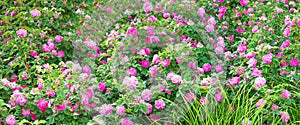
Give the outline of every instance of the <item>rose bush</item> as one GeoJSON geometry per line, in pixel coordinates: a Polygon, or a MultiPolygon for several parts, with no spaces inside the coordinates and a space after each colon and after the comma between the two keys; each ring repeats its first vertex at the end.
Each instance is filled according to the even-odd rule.
{"type": "Polygon", "coordinates": [[[253,105],[260,118],[250,117],[246,114],[238,124],[254,123],[267,124],[296,124],[299,119],[300,95],[299,85],[300,73],[299,65],[300,53],[299,31],[300,23],[299,13],[300,1],[277,0],[270,2],[262,0],[258,1],[238,0],[226,1],[222,0],[206,1],[202,0],[184,1],[171,0],[153,1],[76,1],[7,1],[0,1],[0,37],[1,42],[0,61],[1,66],[0,75],[0,124],[22,124],[120,124],[124,125],[157,123],[168,124],[180,123],[185,124],[186,119],[170,117],[170,114],[176,114],[176,109],[172,102],[179,104],[187,102],[193,104],[197,102],[202,106],[210,108],[211,112],[215,112],[214,107],[220,106],[229,111],[231,107],[224,107],[225,97],[228,102],[242,98],[234,93],[242,88],[253,105]]]}

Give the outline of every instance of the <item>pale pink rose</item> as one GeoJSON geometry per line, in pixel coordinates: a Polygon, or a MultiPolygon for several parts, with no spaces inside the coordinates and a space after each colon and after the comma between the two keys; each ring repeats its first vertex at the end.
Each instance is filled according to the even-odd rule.
{"type": "Polygon", "coordinates": [[[24,29],[20,29],[16,32],[19,37],[23,38],[27,36],[27,30],[24,29]]]}
{"type": "Polygon", "coordinates": [[[150,13],[151,12],[153,8],[151,2],[145,2],[143,6],[143,8],[146,13],[150,13]]]}
{"type": "Polygon", "coordinates": [[[41,14],[41,12],[40,11],[35,9],[36,10],[31,10],[30,15],[31,13],[31,17],[33,17],[33,18],[37,16],[40,16],[41,14]]]}
{"type": "Polygon", "coordinates": [[[63,40],[63,37],[59,35],[55,36],[55,41],[59,43],[60,42],[63,40]]]}

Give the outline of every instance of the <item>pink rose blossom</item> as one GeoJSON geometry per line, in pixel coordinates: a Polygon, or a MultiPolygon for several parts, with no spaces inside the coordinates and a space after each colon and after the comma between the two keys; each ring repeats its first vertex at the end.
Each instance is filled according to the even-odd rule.
{"type": "Polygon", "coordinates": [[[16,32],[19,37],[23,38],[27,36],[27,30],[24,29],[20,29],[16,32]]]}
{"type": "Polygon", "coordinates": [[[41,12],[40,11],[35,9],[36,10],[31,10],[31,12],[30,13],[32,18],[37,17],[35,16],[40,16],[41,14],[41,12]]]}
{"type": "Polygon", "coordinates": [[[164,67],[168,67],[169,66],[171,61],[169,59],[165,59],[162,63],[161,61],[161,65],[164,67]]]}
{"type": "Polygon", "coordinates": [[[290,66],[296,67],[299,66],[299,60],[296,58],[292,58],[290,61],[290,66]]]}
{"type": "Polygon", "coordinates": [[[223,98],[222,96],[222,92],[219,92],[215,94],[214,97],[218,102],[222,102],[223,98]]]}
{"type": "Polygon", "coordinates": [[[131,35],[132,36],[137,36],[138,34],[138,32],[136,28],[132,27],[128,30],[127,34],[131,35]]]}
{"type": "Polygon", "coordinates": [[[102,82],[98,84],[98,91],[104,91],[106,88],[105,82],[102,82]]]}
{"type": "Polygon", "coordinates": [[[147,68],[150,66],[150,62],[147,60],[143,60],[141,63],[142,67],[147,68]]]}
{"type": "Polygon", "coordinates": [[[156,109],[161,110],[163,110],[165,107],[165,102],[161,99],[155,101],[155,105],[156,109]]]}
{"type": "Polygon", "coordinates": [[[201,9],[200,7],[197,11],[199,17],[203,18],[205,14],[205,9],[201,7],[201,9]]]}
{"type": "Polygon", "coordinates": [[[251,75],[254,77],[260,76],[258,77],[262,76],[262,70],[258,70],[258,68],[253,68],[251,72],[251,75]]]}
{"type": "Polygon", "coordinates": [[[16,122],[15,117],[14,115],[8,115],[6,118],[6,123],[9,125],[15,125],[16,122]]]}
{"type": "Polygon", "coordinates": [[[48,101],[45,100],[41,98],[38,102],[37,107],[38,105],[38,108],[43,112],[41,113],[45,113],[47,108],[48,108],[48,101]]]}
{"type": "Polygon", "coordinates": [[[284,122],[285,123],[289,121],[290,117],[288,113],[289,112],[280,112],[280,115],[283,123],[284,122]]]}
{"type": "Polygon", "coordinates": [[[214,30],[214,26],[212,24],[208,24],[207,26],[206,24],[206,31],[209,32],[213,32],[214,30]]]}
{"type": "Polygon", "coordinates": [[[27,110],[23,108],[22,109],[22,113],[24,117],[26,117],[30,115],[30,109],[27,109],[27,110]]]}
{"type": "Polygon", "coordinates": [[[127,69],[127,75],[130,76],[136,76],[136,72],[137,73],[135,68],[131,68],[127,69]]]}
{"type": "Polygon", "coordinates": [[[59,58],[64,58],[65,54],[63,50],[59,50],[57,53],[57,56],[61,57],[59,58]]]}
{"type": "Polygon", "coordinates": [[[187,102],[190,102],[196,99],[196,95],[194,93],[190,92],[185,95],[185,100],[186,98],[187,102]]]}
{"type": "Polygon", "coordinates": [[[150,13],[151,12],[153,8],[151,2],[145,2],[143,6],[143,8],[146,13],[150,13]]]}
{"type": "Polygon", "coordinates": [[[247,44],[240,44],[237,49],[237,50],[240,54],[244,54],[247,49],[247,44]]]}
{"type": "Polygon", "coordinates": [[[124,118],[121,123],[121,125],[134,125],[132,121],[127,118],[124,118]]]}
{"type": "Polygon", "coordinates": [[[263,77],[257,77],[254,82],[255,86],[264,86],[266,83],[266,79],[263,77]]]}
{"type": "Polygon", "coordinates": [[[263,63],[267,64],[271,64],[272,60],[273,57],[271,53],[264,55],[262,58],[263,63]]]}
{"type": "Polygon", "coordinates": [[[113,107],[109,104],[103,104],[99,109],[100,115],[108,115],[112,113],[113,109],[113,107]]]}
{"type": "Polygon", "coordinates": [[[189,69],[195,70],[197,67],[195,63],[196,62],[189,62],[188,64],[188,68],[191,68],[189,69]]]}
{"type": "Polygon", "coordinates": [[[116,109],[116,113],[120,115],[126,114],[125,113],[126,111],[124,106],[123,105],[121,106],[117,106],[116,109]]]}
{"type": "Polygon", "coordinates": [[[206,72],[210,72],[211,68],[211,65],[207,63],[205,63],[202,67],[205,73],[206,72]]]}
{"type": "Polygon", "coordinates": [[[59,43],[60,42],[63,40],[63,37],[59,35],[55,36],[55,41],[59,43]]]}
{"type": "Polygon", "coordinates": [[[152,97],[152,91],[148,89],[147,89],[143,91],[141,97],[142,95],[142,99],[146,101],[149,101],[152,97]]]}
{"type": "Polygon", "coordinates": [[[240,4],[243,6],[246,6],[248,4],[248,0],[240,0],[240,4]]]}
{"type": "Polygon", "coordinates": [[[278,110],[278,106],[276,104],[272,104],[271,110],[276,111],[274,110],[278,110]]]}
{"type": "Polygon", "coordinates": [[[283,33],[285,37],[289,37],[290,35],[290,28],[286,28],[283,33]]]}
{"type": "Polygon", "coordinates": [[[257,102],[256,107],[257,108],[262,108],[264,103],[267,102],[263,99],[261,99],[257,102]]]}
{"type": "Polygon", "coordinates": [[[66,108],[66,104],[62,103],[62,105],[55,105],[55,109],[61,111],[65,110],[66,108]]]}
{"type": "Polygon", "coordinates": [[[160,58],[156,53],[153,57],[152,63],[156,65],[157,64],[159,63],[160,59],[160,58]]]}
{"type": "Polygon", "coordinates": [[[290,92],[287,90],[283,90],[281,96],[287,99],[287,101],[290,97],[290,92]]]}

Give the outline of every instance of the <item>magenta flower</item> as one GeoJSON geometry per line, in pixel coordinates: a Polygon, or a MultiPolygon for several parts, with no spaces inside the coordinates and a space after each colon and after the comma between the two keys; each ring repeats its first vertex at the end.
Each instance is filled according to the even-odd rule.
{"type": "Polygon", "coordinates": [[[16,33],[19,37],[23,38],[27,36],[27,30],[23,29],[18,29],[20,30],[16,31],[16,33]]]}
{"type": "Polygon", "coordinates": [[[16,122],[15,117],[14,115],[8,115],[6,118],[6,123],[9,125],[15,125],[16,122]]]}
{"type": "Polygon", "coordinates": [[[286,28],[283,33],[285,37],[289,37],[290,35],[290,28],[286,28]]]}
{"type": "Polygon", "coordinates": [[[254,26],[252,29],[253,34],[254,33],[258,32],[258,26],[254,26]]]}
{"type": "Polygon", "coordinates": [[[253,77],[262,76],[262,70],[258,70],[258,68],[253,68],[251,72],[251,74],[253,77]]]}
{"type": "Polygon", "coordinates": [[[155,105],[156,109],[161,110],[163,110],[165,107],[165,102],[161,99],[155,101],[155,105]]]}
{"type": "Polygon", "coordinates": [[[195,63],[193,62],[189,62],[188,64],[188,68],[192,69],[193,70],[197,69],[197,67],[195,63]]]}
{"type": "Polygon", "coordinates": [[[56,19],[60,17],[60,14],[54,14],[54,18],[56,19]]]}
{"type": "Polygon", "coordinates": [[[31,12],[30,13],[32,18],[37,17],[35,16],[40,16],[41,14],[41,12],[40,11],[35,9],[36,10],[31,10],[31,12]]]}
{"type": "Polygon", "coordinates": [[[109,104],[103,104],[99,109],[100,115],[108,115],[112,113],[113,109],[113,107],[109,104]]]}
{"type": "Polygon", "coordinates": [[[156,65],[157,64],[159,63],[160,59],[160,58],[156,53],[153,57],[152,63],[156,65]]]}
{"type": "Polygon", "coordinates": [[[168,67],[169,66],[171,61],[169,59],[165,59],[162,63],[161,61],[161,65],[164,67],[168,67]]]}
{"type": "Polygon", "coordinates": [[[211,65],[209,63],[205,63],[202,67],[205,73],[206,72],[210,72],[211,68],[211,65]]]}
{"type": "Polygon", "coordinates": [[[38,102],[37,107],[38,105],[38,108],[43,112],[41,113],[45,113],[47,108],[48,108],[48,101],[45,100],[41,98],[38,102]]]}
{"type": "Polygon", "coordinates": [[[142,95],[142,99],[148,101],[152,98],[152,91],[148,89],[147,89],[143,91],[141,97],[142,95]]]}
{"type": "Polygon", "coordinates": [[[159,68],[158,70],[157,65],[155,65],[149,68],[150,75],[153,77],[156,76],[159,71],[159,68]]]}
{"type": "Polygon", "coordinates": [[[255,86],[264,86],[266,83],[266,79],[263,77],[257,77],[254,82],[255,86]]]}
{"type": "Polygon", "coordinates": [[[57,53],[57,56],[61,57],[59,58],[64,58],[64,56],[65,54],[63,50],[59,50],[57,53]]]}
{"type": "Polygon", "coordinates": [[[290,92],[287,90],[283,90],[281,96],[287,99],[287,101],[290,97],[290,92]]]}
{"type": "Polygon", "coordinates": [[[240,54],[244,54],[247,49],[247,44],[240,44],[237,49],[237,50],[240,54]]]}
{"type": "Polygon", "coordinates": [[[30,115],[30,109],[27,109],[27,110],[23,108],[22,109],[22,113],[24,117],[26,117],[30,115]]]}
{"type": "Polygon", "coordinates": [[[127,118],[124,118],[121,123],[121,125],[134,125],[132,121],[127,118]]]}
{"type": "Polygon", "coordinates": [[[190,92],[185,95],[185,100],[186,98],[187,102],[190,102],[196,99],[196,95],[194,93],[190,92]]]}
{"type": "Polygon", "coordinates": [[[131,35],[132,36],[137,36],[138,34],[138,32],[136,28],[132,27],[128,30],[127,34],[131,35]]]}
{"type": "Polygon", "coordinates": [[[256,106],[256,108],[262,108],[264,104],[266,101],[264,99],[260,99],[257,103],[256,106]]]}
{"type": "Polygon", "coordinates": [[[280,112],[280,115],[283,123],[284,122],[285,123],[289,121],[290,117],[288,113],[289,112],[280,112]]]}
{"type": "Polygon", "coordinates": [[[223,98],[222,96],[222,92],[217,92],[219,93],[216,93],[214,97],[218,102],[222,102],[223,98]]]}
{"type": "Polygon", "coordinates": [[[102,82],[98,84],[98,91],[104,91],[106,88],[105,82],[102,82]]]}
{"type": "Polygon", "coordinates": [[[143,60],[141,63],[142,67],[147,68],[150,66],[150,62],[147,60],[143,60]]]}
{"type": "Polygon", "coordinates": [[[214,25],[210,24],[206,25],[206,31],[209,32],[213,32],[214,30],[214,25]]]}
{"type": "Polygon", "coordinates": [[[248,4],[248,0],[240,0],[240,4],[243,6],[246,6],[248,4]]]}
{"type": "Polygon", "coordinates": [[[64,103],[63,102],[61,106],[59,105],[55,105],[55,109],[61,111],[65,110],[66,108],[66,104],[64,103]]]}
{"type": "Polygon", "coordinates": [[[144,103],[148,108],[147,112],[144,113],[146,114],[150,114],[152,111],[152,105],[149,103],[144,103]]]}
{"type": "Polygon", "coordinates": [[[59,43],[63,40],[63,37],[59,35],[58,35],[56,36],[55,37],[55,41],[59,43]]]}
{"type": "Polygon", "coordinates": [[[296,58],[292,58],[290,61],[290,66],[296,67],[299,66],[299,60],[296,58]]]}
{"type": "Polygon", "coordinates": [[[117,106],[116,109],[116,113],[120,115],[123,115],[126,111],[124,106],[123,105],[121,106],[117,106]]]}
{"type": "Polygon", "coordinates": [[[123,81],[123,84],[125,84],[127,88],[135,90],[137,89],[137,86],[136,85],[138,84],[138,80],[135,76],[131,76],[131,77],[126,76],[123,81]]]}
{"type": "Polygon", "coordinates": [[[287,40],[285,40],[280,47],[280,50],[282,50],[290,46],[290,42],[287,40]]]}
{"type": "Polygon", "coordinates": [[[272,58],[273,58],[271,53],[264,55],[262,58],[263,63],[270,64],[272,62],[272,58]]]}
{"type": "Polygon", "coordinates": [[[130,76],[136,76],[137,71],[136,70],[135,68],[131,68],[127,69],[127,75],[130,76]]]}
{"type": "Polygon", "coordinates": [[[155,16],[151,15],[148,19],[148,21],[152,22],[156,22],[157,20],[157,18],[155,16]]]}
{"type": "Polygon", "coordinates": [[[145,2],[143,6],[143,8],[146,13],[150,13],[151,12],[153,8],[151,2],[145,2]]]}
{"type": "Polygon", "coordinates": [[[38,52],[34,51],[30,51],[30,55],[34,57],[36,57],[38,54],[38,52]]]}
{"type": "Polygon", "coordinates": [[[203,97],[199,100],[202,105],[206,105],[210,103],[209,102],[206,98],[207,97],[203,97]]]}
{"type": "Polygon", "coordinates": [[[84,73],[90,74],[91,72],[91,68],[88,66],[84,66],[82,70],[83,74],[84,73]]]}
{"type": "Polygon", "coordinates": [[[199,16],[199,17],[203,18],[205,14],[205,9],[201,7],[201,8],[198,9],[197,12],[199,16]]]}
{"type": "Polygon", "coordinates": [[[182,80],[181,76],[174,74],[171,78],[172,83],[176,84],[176,85],[180,84],[182,80]]]}
{"type": "Polygon", "coordinates": [[[271,110],[276,111],[274,110],[278,110],[278,106],[276,104],[272,104],[271,110]]]}

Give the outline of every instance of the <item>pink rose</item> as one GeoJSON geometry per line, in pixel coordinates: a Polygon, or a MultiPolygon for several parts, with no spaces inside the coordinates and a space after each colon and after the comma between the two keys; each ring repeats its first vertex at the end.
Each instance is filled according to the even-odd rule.
{"type": "Polygon", "coordinates": [[[55,36],[55,41],[59,43],[60,42],[63,40],[63,37],[59,35],[55,36]]]}
{"type": "Polygon", "coordinates": [[[24,29],[20,29],[16,32],[19,37],[23,38],[27,36],[27,30],[24,29]]]}
{"type": "Polygon", "coordinates": [[[141,65],[145,68],[147,68],[151,65],[150,64],[148,60],[143,60],[141,63],[141,65]]]}
{"type": "Polygon", "coordinates": [[[59,50],[57,53],[57,56],[61,57],[59,58],[64,58],[65,54],[63,50],[59,50]]]}
{"type": "Polygon", "coordinates": [[[40,11],[35,9],[36,10],[31,10],[30,14],[31,12],[31,17],[33,18],[37,16],[40,16],[41,12],[40,11]]]}
{"type": "Polygon", "coordinates": [[[151,2],[145,2],[143,6],[143,8],[146,13],[150,13],[151,12],[153,8],[151,2]]]}
{"type": "Polygon", "coordinates": [[[132,36],[137,36],[138,34],[138,32],[136,28],[132,27],[128,30],[127,34],[131,35],[132,36]]]}
{"type": "Polygon", "coordinates": [[[248,4],[248,0],[240,0],[240,4],[243,6],[246,6],[248,4]]]}

